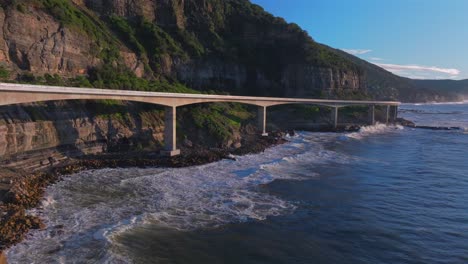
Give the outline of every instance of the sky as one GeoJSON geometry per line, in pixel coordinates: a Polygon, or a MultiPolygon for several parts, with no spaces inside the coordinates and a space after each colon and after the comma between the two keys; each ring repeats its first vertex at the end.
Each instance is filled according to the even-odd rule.
{"type": "Polygon", "coordinates": [[[398,75],[418,79],[468,79],[468,0],[250,0],[274,15],[282,17],[289,22],[297,24],[309,33],[315,41],[343,50],[382,67],[398,75]]]}

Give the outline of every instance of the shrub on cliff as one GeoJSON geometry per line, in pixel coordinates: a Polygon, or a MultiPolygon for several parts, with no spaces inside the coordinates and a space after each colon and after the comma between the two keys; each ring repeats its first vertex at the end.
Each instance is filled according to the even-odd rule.
{"type": "Polygon", "coordinates": [[[0,67],[0,80],[4,81],[9,79],[10,75],[10,73],[8,69],[5,68],[7,67],[1,66],[0,67]]]}

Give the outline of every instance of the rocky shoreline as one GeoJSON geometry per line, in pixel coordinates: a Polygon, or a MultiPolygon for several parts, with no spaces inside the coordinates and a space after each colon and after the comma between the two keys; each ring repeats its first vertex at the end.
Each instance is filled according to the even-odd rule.
{"type": "Polygon", "coordinates": [[[276,132],[266,137],[257,136],[249,139],[248,143],[237,149],[209,149],[198,147],[184,150],[182,155],[174,157],[163,157],[154,152],[138,153],[120,153],[84,156],[37,172],[19,172],[11,181],[9,189],[1,196],[0,209],[0,264],[7,263],[2,261],[4,257],[1,252],[11,246],[22,241],[30,230],[46,228],[40,218],[27,214],[27,210],[38,206],[47,187],[58,181],[64,176],[86,170],[107,168],[146,167],[183,167],[200,165],[226,159],[234,159],[232,155],[243,155],[251,153],[259,153],[272,146],[285,143],[284,133],[276,132]]]}
{"type": "MultiPolygon", "coordinates": [[[[33,229],[41,229],[45,227],[40,218],[27,214],[27,210],[38,206],[42,199],[46,188],[58,181],[63,177],[86,170],[109,168],[150,167],[183,167],[200,165],[218,161],[224,159],[235,159],[234,155],[243,155],[262,152],[267,148],[287,142],[284,138],[285,132],[275,132],[265,136],[252,136],[238,149],[207,148],[202,146],[196,146],[182,150],[183,155],[172,157],[162,157],[156,152],[130,152],[110,153],[95,155],[85,155],[36,172],[18,171],[16,176],[10,181],[9,188],[0,193],[0,264],[7,263],[2,261],[2,251],[24,239],[29,231],[33,229]]],[[[315,132],[351,132],[360,130],[360,126],[355,125],[332,129],[320,129],[315,132]]],[[[412,122],[399,118],[398,123],[407,126],[415,126],[412,122]]],[[[295,131],[287,131],[292,135],[295,131]]]]}

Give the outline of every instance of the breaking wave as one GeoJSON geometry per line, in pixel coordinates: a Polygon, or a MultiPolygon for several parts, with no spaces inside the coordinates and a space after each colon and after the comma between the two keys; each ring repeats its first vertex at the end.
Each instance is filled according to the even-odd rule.
{"type": "Polygon", "coordinates": [[[131,262],[115,250],[119,242],[118,237],[126,232],[149,225],[181,231],[188,231],[209,228],[215,228],[231,223],[251,221],[262,221],[270,217],[292,213],[296,208],[295,203],[269,193],[262,187],[276,180],[305,180],[320,176],[317,172],[300,169],[306,165],[334,163],[346,164],[360,161],[356,158],[330,150],[326,145],[343,137],[357,139],[374,134],[397,130],[403,128],[378,124],[374,126],[364,127],[358,132],[346,134],[300,132],[289,138],[290,142],[282,145],[267,149],[264,153],[244,156],[237,156],[235,160],[224,160],[206,165],[184,168],[154,168],[106,169],[86,171],[67,177],[62,181],[48,188],[41,206],[31,212],[45,219],[47,229],[43,231],[34,231],[31,237],[24,242],[15,246],[8,251],[8,258],[14,263],[77,263],[92,259],[102,263],[131,262]]]}
{"type": "Polygon", "coordinates": [[[236,157],[237,161],[225,160],[205,165],[187,168],[107,169],[87,171],[70,176],[48,188],[41,206],[31,212],[44,218],[48,228],[44,231],[35,231],[31,238],[8,251],[8,258],[14,262],[41,263],[60,262],[74,262],[73,256],[80,256],[77,262],[89,259],[96,259],[102,262],[111,262],[116,259],[125,262],[118,254],[109,249],[115,241],[116,236],[135,227],[150,224],[183,231],[204,228],[214,228],[230,223],[250,221],[262,221],[269,217],[291,213],[296,207],[294,203],[263,191],[261,186],[280,179],[301,180],[318,176],[313,172],[304,173],[289,164],[310,163],[325,163],[329,161],[349,162],[349,157],[324,149],[322,142],[336,138],[336,134],[316,133],[300,133],[290,139],[290,143],[268,149],[262,154],[236,157]]]}
{"type": "MultiPolygon", "coordinates": [[[[310,133],[300,132],[289,138],[289,143],[268,149],[263,154],[234,157],[237,160],[225,160],[205,165],[186,168],[106,169],[87,171],[67,177],[62,181],[48,188],[41,206],[31,211],[45,220],[48,229],[41,231],[34,231],[28,239],[8,250],[7,255],[11,263],[84,263],[88,262],[109,263],[132,263],[122,251],[121,238],[138,230],[153,227],[180,232],[218,228],[234,223],[258,222],[281,215],[291,214],[298,208],[299,202],[288,200],[270,191],[268,185],[278,180],[299,181],[320,177],[319,171],[314,169],[319,166],[334,168],[332,165],[380,162],[382,166],[389,167],[384,161],[360,158],[347,154],[352,152],[334,151],[335,146],[345,147],[373,135],[397,133],[407,134],[412,131],[401,126],[376,125],[363,127],[357,132],[340,134],[332,133],[310,133]]],[[[430,120],[416,111],[406,111],[402,116],[418,117],[432,125],[441,123],[437,118],[447,121],[445,115],[433,115],[430,120]]],[[[450,125],[457,124],[463,125],[466,134],[466,119],[457,115],[455,121],[448,120],[450,125]]],[[[443,108],[444,112],[457,111],[456,106],[443,108]]],[[[423,111],[434,111],[429,107],[424,107],[423,111]]]]}
{"type": "Polygon", "coordinates": [[[418,106],[433,105],[457,105],[468,104],[468,100],[463,100],[465,101],[449,102],[436,102],[418,103],[405,103],[401,105],[414,105],[418,106]]]}
{"type": "Polygon", "coordinates": [[[399,125],[389,125],[378,123],[372,126],[364,126],[359,129],[359,131],[350,133],[349,134],[345,134],[344,137],[348,138],[357,139],[361,139],[370,135],[375,134],[380,134],[385,133],[392,132],[396,130],[403,130],[404,128],[403,126],[399,125]]]}

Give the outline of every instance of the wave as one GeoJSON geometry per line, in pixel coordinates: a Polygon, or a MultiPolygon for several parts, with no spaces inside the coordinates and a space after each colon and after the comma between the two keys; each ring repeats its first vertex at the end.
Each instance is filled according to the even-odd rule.
{"type": "Polygon", "coordinates": [[[278,180],[290,180],[299,181],[320,177],[320,174],[313,170],[314,165],[349,164],[367,161],[336,152],[326,146],[338,139],[338,145],[345,144],[349,140],[359,140],[372,135],[401,131],[403,126],[388,126],[384,124],[362,127],[358,132],[341,134],[297,132],[293,137],[288,137],[289,143],[267,149],[264,153],[244,156],[235,156],[235,160],[225,160],[209,164],[187,168],[169,169],[159,168],[133,169],[106,169],[83,172],[67,177],[62,181],[48,188],[41,207],[31,212],[44,218],[47,227],[46,231],[33,231],[33,236],[7,251],[9,259],[12,263],[53,263],[85,262],[90,259],[103,263],[125,263],[130,262],[122,252],[121,239],[125,234],[149,227],[158,227],[184,232],[201,229],[216,228],[232,223],[239,223],[251,221],[262,221],[268,218],[293,213],[298,204],[268,191],[268,184],[278,180]]]}
{"type": "Polygon", "coordinates": [[[370,135],[377,134],[385,133],[397,130],[403,130],[404,128],[403,126],[399,125],[389,125],[378,123],[374,124],[376,125],[368,126],[364,126],[360,128],[358,132],[354,132],[347,134],[346,134],[340,139],[345,139],[349,138],[356,139],[362,139],[370,135]]]}
{"type": "Polygon", "coordinates": [[[431,110],[413,109],[400,109],[399,112],[402,113],[412,113],[416,114],[433,115],[459,115],[465,113],[462,111],[435,111],[431,110]]]}
{"type": "Polygon", "coordinates": [[[417,103],[402,103],[402,105],[414,105],[418,106],[427,105],[453,105],[468,104],[468,100],[463,100],[465,101],[449,102],[435,102],[417,103]]]}
{"type": "Polygon", "coordinates": [[[80,260],[97,258],[99,262],[110,262],[122,259],[113,250],[120,235],[139,226],[154,225],[184,231],[206,228],[214,228],[230,223],[250,221],[261,221],[274,216],[293,212],[296,207],[294,203],[263,191],[259,187],[280,179],[301,180],[318,176],[314,173],[288,170],[289,164],[296,162],[325,162],[337,156],[334,152],[323,150],[320,140],[335,137],[335,135],[321,135],[317,136],[306,133],[297,133],[289,143],[268,149],[264,153],[236,157],[237,161],[225,160],[205,165],[186,168],[108,169],[86,171],[67,177],[62,181],[48,188],[41,207],[32,211],[44,219],[48,229],[42,231],[34,231],[31,238],[11,248],[7,253],[11,262],[26,263],[32,262],[47,263],[56,261],[56,255],[48,252],[59,252],[66,262],[72,260],[71,256],[80,256],[80,260]]]}
{"type": "Polygon", "coordinates": [[[402,107],[400,112],[402,117],[410,120],[414,122],[417,126],[421,127],[425,127],[429,128],[432,127],[439,130],[458,130],[463,131],[465,127],[468,127],[468,110],[466,105],[458,106],[453,105],[437,106],[425,105],[427,106],[412,106],[414,107],[408,106],[402,107]]]}

